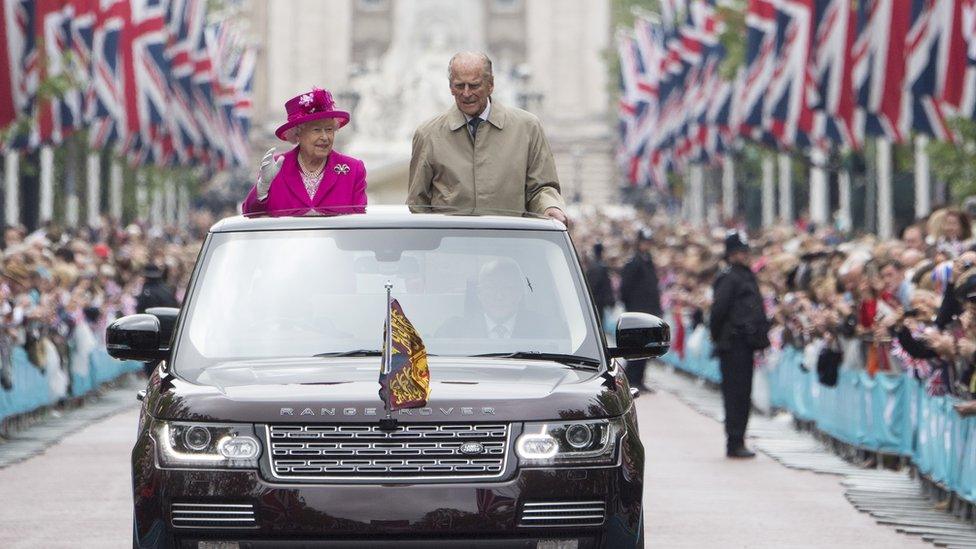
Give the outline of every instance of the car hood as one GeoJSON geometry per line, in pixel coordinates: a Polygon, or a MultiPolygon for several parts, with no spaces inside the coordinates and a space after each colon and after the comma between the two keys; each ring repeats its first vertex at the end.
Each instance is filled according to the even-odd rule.
{"type": "MultiPolygon", "coordinates": [[[[161,383],[149,402],[150,413],[157,418],[211,421],[323,423],[328,422],[359,423],[377,421],[386,415],[378,392],[379,357],[364,358],[290,359],[227,362],[209,367],[192,382],[173,376],[161,383]]],[[[431,392],[427,407],[395,411],[392,417],[409,422],[554,420],[611,417],[623,414],[630,400],[623,390],[616,389],[612,376],[592,370],[574,368],[550,361],[476,358],[429,357],[431,392]]]]}

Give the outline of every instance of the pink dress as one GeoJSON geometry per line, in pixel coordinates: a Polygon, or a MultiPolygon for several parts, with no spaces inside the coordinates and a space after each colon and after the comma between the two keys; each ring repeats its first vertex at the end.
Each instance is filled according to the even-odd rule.
{"type": "Polygon", "coordinates": [[[333,150],[328,157],[319,186],[311,198],[302,180],[301,173],[298,163],[298,146],[283,154],[284,159],[281,169],[270,185],[268,195],[264,201],[257,200],[256,188],[252,187],[242,206],[244,215],[266,214],[273,216],[304,215],[310,213],[363,213],[367,202],[366,193],[366,170],[362,161],[333,150]]]}

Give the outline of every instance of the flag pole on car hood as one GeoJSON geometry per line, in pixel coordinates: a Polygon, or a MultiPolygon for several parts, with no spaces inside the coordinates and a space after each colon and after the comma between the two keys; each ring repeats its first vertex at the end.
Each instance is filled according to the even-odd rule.
{"type": "Polygon", "coordinates": [[[389,385],[390,381],[388,377],[391,372],[392,348],[392,324],[391,295],[393,284],[389,279],[385,284],[386,292],[386,320],[384,334],[384,339],[382,362],[382,377],[387,383],[387,391],[383,394],[384,406],[386,414],[384,419],[380,423],[380,429],[385,431],[388,430],[392,431],[396,429],[396,420],[392,418],[390,399],[392,390],[389,385]]]}

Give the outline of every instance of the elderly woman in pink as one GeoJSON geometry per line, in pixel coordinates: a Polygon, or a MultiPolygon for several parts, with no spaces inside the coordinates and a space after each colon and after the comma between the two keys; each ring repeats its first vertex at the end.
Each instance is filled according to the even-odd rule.
{"type": "Polygon", "coordinates": [[[303,215],[326,211],[336,213],[363,212],[366,204],[366,172],[363,162],[333,150],[335,132],[349,122],[349,113],[336,110],[332,95],[326,90],[314,88],[309,92],[298,96],[285,103],[288,121],[275,131],[277,137],[296,145],[291,151],[275,156],[275,148],[270,149],[263,158],[256,184],[249,193],[242,206],[243,214],[303,215]]]}

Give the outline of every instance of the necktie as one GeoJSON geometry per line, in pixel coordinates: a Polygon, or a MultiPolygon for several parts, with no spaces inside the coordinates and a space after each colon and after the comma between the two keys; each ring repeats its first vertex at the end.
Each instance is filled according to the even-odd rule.
{"type": "Polygon", "coordinates": [[[508,330],[506,326],[502,324],[498,324],[492,329],[492,333],[495,339],[504,339],[508,337],[508,330]]]}
{"type": "Polygon", "coordinates": [[[475,117],[467,122],[469,128],[469,132],[473,139],[476,137],[477,130],[482,121],[481,117],[475,117]]]}

